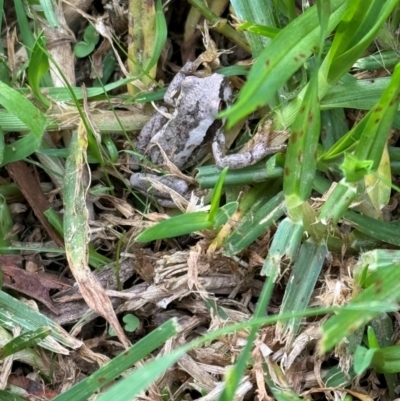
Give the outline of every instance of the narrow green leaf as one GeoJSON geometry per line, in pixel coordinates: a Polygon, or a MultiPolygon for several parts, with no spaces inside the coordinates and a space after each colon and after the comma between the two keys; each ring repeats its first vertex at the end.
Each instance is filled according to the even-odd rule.
{"type": "Polygon", "coordinates": [[[68,354],[68,351],[63,347],[58,344],[55,340],[68,347],[77,348],[81,346],[81,342],[69,335],[64,329],[41,313],[33,309],[2,291],[0,291],[0,325],[10,330],[17,326],[21,327],[23,331],[27,331],[34,330],[40,327],[49,326],[52,331],[51,335],[43,340],[39,345],[54,352],[68,354]]]}
{"type": "Polygon", "coordinates": [[[9,208],[5,199],[1,194],[0,197],[0,247],[5,247],[6,251],[0,250],[0,254],[19,254],[20,252],[9,249],[11,242],[16,240],[19,238],[15,235],[11,236],[10,234],[14,225],[14,222],[11,215],[9,208]]]}
{"type": "Polygon", "coordinates": [[[329,71],[327,79],[329,83],[334,84],[350,69],[352,65],[363,53],[367,47],[373,40],[377,33],[389,16],[398,2],[397,0],[389,0],[377,2],[373,0],[356,0],[351,2],[344,16],[342,21],[339,25],[334,39],[327,57],[325,61],[329,64],[329,71]]]}
{"type": "Polygon", "coordinates": [[[380,348],[378,341],[373,328],[372,326],[368,326],[367,332],[368,342],[368,347],[371,348],[380,348]]]}
{"type": "Polygon", "coordinates": [[[329,32],[328,33],[329,20],[331,12],[331,1],[329,0],[317,0],[317,6],[319,22],[320,22],[321,32],[320,42],[319,46],[320,52],[321,55],[324,47],[324,41],[327,36],[329,32]]]}
{"type": "Polygon", "coordinates": [[[42,10],[48,24],[53,27],[59,27],[58,19],[57,18],[53,8],[53,4],[51,0],[39,0],[42,8],[42,10]]]}
{"type": "Polygon", "coordinates": [[[27,12],[22,1],[20,0],[14,0],[15,9],[17,17],[19,27],[24,45],[29,57],[34,46],[35,38],[31,29],[29,21],[27,17],[27,12]]]}
{"type": "Polygon", "coordinates": [[[373,218],[359,214],[350,210],[348,210],[344,215],[345,219],[349,220],[352,224],[356,228],[363,233],[368,235],[381,241],[398,246],[400,246],[400,238],[398,234],[399,226],[395,221],[391,223],[377,220],[373,218]]]}
{"type": "Polygon", "coordinates": [[[368,118],[354,153],[355,158],[364,161],[371,161],[370,171],[366,168],[365,174],[376,171],[381,161],[383,152],[400,99],[400,62],[394,70],[390,83],[383,93],[377,105],[368,114],[368,118]]]}
{"type": "Polygon", "coordinates": [[[244,22],[244,23],[238,25],[237,28],[238,30],[245,31],[258,35],[265,36],[265,37],[274,38],[280,31],[281,30],[275,27],[261,25],[248,22],[244,22]]]}
{"type": "Polygon", "coordinates": [[[213,191],[210,210],[209,212],[208,219],[210,222],[214,223],[215,218],[219,207],[220,201],[220,199],[222,195],[222,190],[225,178],[227,174],[228,170],[227,166],[221,172],[218,179],[213,191]]]}
{"type": "MultiPolygon", "coordinates": [[[[231,126],[249,114],[257,108],[266,104],[274,97],[277,90],[284,85],[287,81],[306,61],[313,51],[318,51],[321,34],[316,6],[312,6],[305,12],[288,25],[278,34],[258,57],[249,74],[247,82],[241,91],[237,101],[232,107],[219,115],[228,117],[228,125],[231,126]]],[[[331,5],[332,12],[328,23],[328,32],[332,31],[339,22],[347,6],[348,0],[332,0],[331,5]]]]}
{"type": "Polygon", "coordinates": [[[19,160],[28,156],[34,152],[39,148],[41,141],[47,122],[46,118],[28,99],[20,94],[16,91],[0,81],[0,104],[10,113],[14,115],[24,123],[31,132],[29,134],[10,145],[6,146],[4,154],[3,165],[19,160]]]}
{"type": "Polygon", "coordinates": [[[51,327],[39,327],[39,328],[25,332],[22,334],[16,337],[5,345],[0,351],[0,359],[3,359],[13,354],[26,348],[34,347],[35,346],[49,335],[51,334],[51,327]]]}
{"type": "Polygon", "coordinates": [[[280,276],[280,267],[283,259],[288,260],[288,259],[292,262],[296,260],[304,229],[302,221],[294,222],[288,217],[279,223],[278,228],[274,236],[267,256],[260,274],[271,277],[275,281],[280,276]],[[275,272],[278,272],[278,276],[272,277],[275,272]]]}
{"type": "Polygon", "coordinates": [[[319,345],[319,351],[325,353],[341,341],[352,333],[361,328],[380,313],[392,310],[393,306],[397,304],[400,299],[400,272],[399,265],[392,265],[381,271],[379,275],[379,280],[375,280],[371,285],[353,299],[349,305],[355,307],[363,303],[364,307],[362,310],[342,310],[323,324],[322,329],[323,335],[319,345]],[[377,310],[374,306],[382,302],[381,309],[377,310]]]}
{"type": "MultiPolygon", "coordinates": [[[[234,399],[236,391],[243,376],[254,345],[254,341],[256,338],[259,327],[257,326],[252,327],[246,340],[246,344],[241,352],[239,357],[235,365],[229,369],[228,373],[225,379],[225,387],[218,401],[230,401],[234,399]]],[[[257,304],[252,320],[255,320],[264,316],[269,304],[274,286],[274,280],[268,279],[264,284],[260,295],[257,304]]]]}
{"type": "Polygon", "coordinates": [[[352,202],[356,199],[357,193],[357,186],[352,184],[348,183],[343,179],[335,186],[333,190],[329,195],[322,207],[319,214],[318,218],[323,224],[327,225],[329,224],[336,225],[343,215],[348,209],[352,202]]]}
{"type": "Polygon", "coordinates": [[[167,34],[168,30],[164,12],[162,8],[162,0],[157,0],[155,6],[155,17],[156,35],[154,44],[153,51],[151,58],[147,66],[144,70],[147,73],[155,66],[159,59],[162,51],[164,49],[165,43],[167,39],[167,34]]]}
{"type": "Polygon", "coordinates": [[[40,88],[40,84],[43,77],[50,69],[48,55],[44,49],[46,49],[46,39],[43,33],[36,39],[31,56],[29,60],[28,71],[28,81],[34,95],[46,109],[50,107],[50,102],[47,97],[42,94],[40,88]]]}
{"type": "MultiPolygon", "coordinates": [[[[179,328],[175,320],[171,319],[147,335],[130,348],[117,356],[90,376],[84,379],[67,391],[54,398],[53,401],[86,401],[94,392],[107,385],[113,381],[128,369],[162,345],[173,336],[178,333],[179,328]]],[[[133,375],[140,376],[140,380],[131,381],[129,376],[124,379],[119,381],[119,385],[128,379],[129,386],[132,386],[131,390],[134,391],[133,387],[139,386],[141,390],[145,390],[155,376],[148,377],[148,375],[143,376],[143,369],[139,368],[133,375]]],[[[111,396],[109,391],[100,396],[96,399],[110,400],[117,401],[121,395],[111,396]]],[[[159,362],[163,358],[159,358],[154,362],[160,369],[164,370],[166,366],[159,362]]],[[[131,400],[133,396],[125,400],[131,400]]],[[[117,386],[116,390],[121,388],[117,386]]]]}
{"type": "Polygon", "coordinates": [[[24,398],[19,397],[19,396],[4,390],[0,390],[0,399],[3,401],[26,401],[26,399],[24,398]]]}
{"type": "MultiPolygon", "coordinates": [[[[260,25],[262,26],[275,27],[277,22],[275,18],[275,8],[273,2],[262,0],[253,0],[250,2],[247,0],[231,0],[231,5],[237,17],[240,21],[246,21],[247,23],[260,25]]],[[[265,35],[261,36],[255,32],[249,31],[245,31],[244,35],[250,45],[252,57],[257,58],[264,49],[265,47],[270,41],[265,35]]]]}
{"type": "Polygon", "coordinates": [[[320,114],[318,101],[317,97],[318,93],[318,80],[317,71],[314,71],[306,92],[300,109],[292,126],[292,132],[289,138],[289,142],[285,160],[283,188],[288,209],[289,215],[291,214],[291,209],[295,209],[308,199],[311,192],[313,180],[316,171],[317,159],[317,146],[320,134],[320,114]]]}
{"type": "Polygon", "coordinates": [[[374,364],[374,369],[379,373],[383,373],[387,374],[392,373],[400,373],[400,345],[395,345],[393,346],[380,348],[380,352],[382,353],[383,362],[379,365],[378,363],[374,364]]]}
{"type": "Polygon", "coordinates": [[[147,242],[159,239],[173,238],[177,236],[189,234],[201,230],[211,228],[213,224],[208,217],[208,213],[202,211],[200,212],[188,213],[172,217],[157,224],[145,230],[135,238],[135,241],[140,242],[147,242]]]}
{"type": "Polygon", "coordinates": [[[360,346],[358,346],[354,355],[354,370],[356,374],[361,375],[371,366],[375,355],[379,351],[375,349],[368,349],[364,347],[360,346]]]}
{"type": "Polygon", "coordinates": [[[388,134],[398,107],[400,88],[400,63],[395,68],[391,79],[381,96],[378,102],[351,131],[340,139],[331,149],[321,156],[321,161],[328,161],[336,158],[346,151],[349,152],[355,150],[356,157],[348,157],[347,163],[343,167],[349,176],[348,179],[354,181],[360,179],[372,169],[372,171],[377,169],[381,160],[384,147],[385,146],[388,134]]]}
{"type": "Polygon", "coordinates": [[[391,77],[379,77],[372,79],[356,79],[348,82],[344,82],[339,85],[333,86],[326,94],[321,101],[321,109],[344,108],[351,108],[369,110],[373,108],[376,104],[384,91],[390,83],[391,77]]]}
{"type": "MultiPolygon", "coordinates": [[[[324,263],[328,250],[325,241],[317,242],[310,237],[302,246],[299,252],[299,255],[294,264],[285,292],[280,311],[281,314],[291,311],[300,311],[306,309],[311,298],[316,283],[324,263]]],[[[278,335],[289,337],[288,343],[290,344],[292,340],[296,335],[301,323],[301,319],[295,318],[282,323],[277,323],[277,331],[278,335]]]]}
{"type": "Polygon", "coordinates": [[[261,235],[280,218],[284,215],[285,211],[284,197],[282,191],[268,200],[265,200],[264,205],[257,204],[254,208],[250,209],[231,235],[227,238],[224,244],[224,252],[228,255],[232,256],[240,252],[247,247],[261,235]]]}
{"type": "Polygon", "coordinates": [[[388,69],[394,67],[398,62],[398,53],[394,50],[388,50],[386,51],[379,51],[376,53],[362,58],[357,60],[351,68],[361,71],[368,70],[384,69],[388,69]]]}
{"type": "MultiPolygon", "coordinates": [[[[182,347],[168,355],[165,355],[153,361],[146,365],[146,369],[138,369],[128,376],[119,381],[110,389],[96,398],[97,401],[107,401],[111,400],[116,401],[130,401],[134,399],[152,383],[157,377],[161,376],[163,372],[170,367],[180,358],[186,353],[186,348],[182,347]]],[[[63,401],[56,398],[52,401],[63,401]]],[[[87,399],[79,398],[79,401],[83,401],[87,399]]],[[[72,399],[65,399],[65,401],[73,401],[72,399]]]]}
{"type": "Polygon", "coordinates": [[[218,228],[227,223],[228,220],[230,219],[237,209],[239,204],[238,202],[230,202],[219,208],[216,215],[214,223],[214,228],[218,228]]]}

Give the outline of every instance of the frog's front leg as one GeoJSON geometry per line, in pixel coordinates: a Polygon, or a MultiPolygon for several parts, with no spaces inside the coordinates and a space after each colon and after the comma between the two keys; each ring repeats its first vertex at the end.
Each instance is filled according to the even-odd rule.
{"type": "Polygon", "coordinates": [[[267,141],[268,141],[268,137],[258,141],[253,145],[251,149],[246,152],[228,155],[225,155],[225,137],[221,129],[215,135],[212,145],[213,156],[217,165],[222,168],[228,167],[231,169],[238,169],[253,165],[268,155],[273,154],[286,149],[286,145],[272,146],[268,146],[267,141]]]}
{"type": "Polygon", "coordinates": [[[174,77],[170,83],[166,92],[163,98],[165,102],[171,106],[176,106],[177,100],[177,95],[180,91],[183,80],[188,76],[192,75],[196,70],[198,66],[195,62],[187,62],[181,69],[174,77]]]}

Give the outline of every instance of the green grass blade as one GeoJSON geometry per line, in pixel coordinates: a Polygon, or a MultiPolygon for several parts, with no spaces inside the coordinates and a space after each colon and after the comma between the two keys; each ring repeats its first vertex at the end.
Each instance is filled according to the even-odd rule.
{"type": "Polygon", "coordinates": [[[132,400],[144,390],[158,377],[168,368],[172,366],[178,359],[184,355],[186,351],[185,348],[181,348],[168,355],[162,357],[148,364],[145,369],[139,369],[127,377],[120,381],[108,391],[97,398],[97,401],[107,401],[111,400],[116,401],[128,401],[132,400]]]}
{"type": "MultiPolygon", "coordinates": [[[[282,259],[289,259],[292,261],[296,260],[304,229],[303,225],[301,221],[293,222],[290,218],[286,218],[279,223],[277,230],[274,236],[267,256],[260,274],[271,277],[274,272],[278,272],[278,276],[280,274],[280,268],[282,259]]],[[[279,276],[273,278],[274,281],[279,276]]]]}
{"type": "MultiPolygon", "coordinates": [[[[302,66],[313,51],[317,51],[321,35],[316,6],[312,6],[305,12],[284,28],[271,42],[260,55],[254,64],[249,74],[247,82],[241,91],[235,104],[220,115],[228,117],[229,126],[233,125],[256,109],[268,103],[275,95],[276,91],[285,84],[290,77],[302,66]]],[[[348,0],[332,0],[331,5],[332,12],[329,20],[328,31],[332,31],[340,21],[347,5],[348,0]]]]}
{"type": "Polygon", "coordinates": [[[212,196],[211,205],[208,217],[208,220],[214,224],[214,221],[219,207],[224,181],[228,171],[228,167],[224,168],[220,174],[216,184],[213,190],[212,196]]]}
{"type": "Polygon", "coordinates": [[[218,228],[227,223],[227,222],[232,216],[238,208],[239,204],[238,202],[229,202],[218,209],[217,214],[213,223],[214,227],[214,228],[218,228]]]}
{"type": "MultiPolygon", "coordinates": [[[[39,371],[46,376],[50,377],[50,367],[46,358],[43,354],[39,352],[37,346],[36,349],[28,348],[18,352],[13,355],[13,360],[22,362],[30,366],[39,371]]],[[[0,349],[8,342],[13,340],[13,337],[7,330],[0,326],[0,349]]]]}
{"type": "MultiPolygon", "coordinates": [[[[10,72],[5,58],[3,55],[5,54],[3,45],[4,44],[0,43],[0,81],[8,85],[10,85],[10,79],[9,74],[10,72]]],[[[2,25],[4,14],[4,0],[0,0],[0,32],[2,32],[2,25]]]]}
{"type": "Polygon", "coordinates": [[[249,22],[245,22],[239,25],[238,25],[237,29],[240,30],[245,31],[259,35],[271,38],[274,38],[280,31],[280,29],[274,27],[256,24],[254,24],[249,22]]]}
{"type": "MultiPolygon", "coordinates": [[[[300,250],[299,255],[294,264],[285,292],[280,311],[281,314],[289,312],[305,310],[307,307],[325,260],[328,250],[325,241],[317,242],[310,237],[302,246],[300,250]]],[[[292,340],[297,333],[302,319],[295,318],[283,323],[278,323],[277,328],[278,336],[288,337],[287,342],[290,344],[292,340]]]]}
{"type": "MultiPolygon", "coordinates": [[[[369,111],[357,125],[337,142],[334,146],[321,156],[321,161],[328,161],[333,160],[341,155],[346,151],[351,151],[356,149],[356,160],[366,161],[371,159],[372,163],[371,168],[376,170],[381,160],[384,147],[386,143],[388,133],[397,110],[399,100],[398,95],[400,91],[399,85],[400,83],[399,79],[400,63],[395,69],[392,77],[382,94],[380,99],[373,109],[369,111]]],[[[356,174],[354,179],[360,179],[368,172],[364,170],[360,174],[356,174]]],[[[347,174],[353,173],[351,169],[345,166],[347,174]]]]}
{"type": "Polygon", "coordinates": [[[373,218],[359,214],[350,210],[348,210],[344,215],[345,219],[349,221],[355,227],[361,232],[381,241],[398,246],[400,246],[400,238],[398,234],[399,230],[399,226],[397,222],[393,222],[391,223],[377,220],[373,218]]]}
{"type": "Polygon", "coordinates": [[[381,354],[380,350],[374,349],[368,349],[362,346],[358,346],[354,354],[354,370],[357,375],[364,375],[365,371],[376,363],[379,365],[383,362],[381,354]],[[379,358],[382,362],[378,361],[379,358]]]}
{"type": "Polygon", "coordinates": [[[164,13],[162,7],[162,0],[157,0],[155,7],[155,28],[156,32],[155,41],[153,47],[153,52],[150,60],[147,66],[144,70],[147,73],[156,65],[160,57],[162,51],[165,45],[167,38],[167,26],[164,13]]]}
{"type": "Polygon", "coordinates": [[[348,183],[343,179],[336,185],[326,200],[321,209],[318,218],[318,220],[322,222],[322,224],[327,225],[329,224],[336,225],[348,209],[352,202],[356,199],[357,195],[357,186],[353,184],[348,183]]]}
{"type": "MultiPolygon", "coordinates": [[[[258,0],[254,0],[250,2],[246,0],[231,0],[231,5],[233,8],[237,17],[242,21],[257,24],[264,26],[275,26],[274,12],[274,6],[272,1],[258,0]]],[[[251,53],[254,58],[258,57],[270,40],[265,37],[260,36],[258,33],[253,33],[249,32],[245,32],[245,36],[251,48],[251,53]]]]}
{"type": "Polygon", "coordinates": [[[194,212],[175,216],[161,222],[145,230],[135,238],[135,241],[140,242],[147,242],[159,239],[171,238],[182,235],[188,234],[205,229],[211,228],[213,224],[208,217],[208,212],[194,212]]]}
{"type": "Polygon", "coordinates": [[[235,255],[243,250],[259,237],[285,213],[285,206],[283,193],[281,191],[261,205],[257,204],[246,213],[240,224],[236,228],[234,232],[228,237],[224,245],[224,252],[228,255],[232,256],[235,255]]]}
{"type": "Polygon", "coordinates": [[[16,235],[10,236],[10,232],[11,232],[14,225],[14,222],[11,215],[9,208],[5,199],[1,194],[0,197],[0,247],[5,247],[6,251],[0,250],[0,254],[19,254],[19,251],[14,251],[9,249],[11,242],[17,240],[18,238],[16,235]]]}
{"type": "Polygon", "coordinates": [[[10,113],[14,115],[24,123],[31,132],[29,134],[10,145],[6,146],[2,165],[25,158],[34,152],[39,148],[44,131],[47,123],[47,119],[29,100],[7,85],[1,82],[0,83],[0,104],[10,113]]]}
{"type": "Polygon", "coordinates": [[[163,221],[145,230],[134,239],[138,242],[147,242],[159,239],[171,238],[191,233],[205,229],[211,228],[216,226],[216,220],[218,217],[218,225],[224,224],[229,219],[238,206],[233,202],[227,209],[219,208],[220,197],[221,197],[224,180],[228,170],[226,167],[220,174],[217,182],[214,188],[210,212],[203,212],[203,211],[179,215],[163,221]]]}
{"type": "Polygon", "coordinates": [[[321,102],[321,108],[325,110],[335,108],[351,108],[369,110],[373,108],[390,82],[391,77],[378,77],[373,80],[367,79],[352,80],[330,88],[329,90],[323,98],[321,102]]]}
{"type": "Polygon", "coordinates": [[[40,84],[43,77],[50,69],[48,57],[47,53],[43,50],[46,48],[46,39],[42,33],[36,40],[33,48],[31,56],[29,60],[28,71],[28,81],[34,95],[39,101],[46,109],[50,107],[50,102],[47,97],[43,95],[40,89],[40,84]]]}
{"type": "Polygon", "coordinates": [[[390,311],[393,305],[399,301],[400,297],[400,272],[399,265],[392,265],[379,271],[379,279],[375,280],[371,285],[358,295],[351,301],[350,305],[355,306],[359,304],[368,305],[361,311],[342,310],[323,324],[322,329],[323,335],[319,345],[319,351],[324,353],[331,349],[336,344],[366,324],[382,312],[390,311]],[[383,309],[378,310],[372,306],[377,303],[384,302],[383,309]],[[385,311],[385,303],[387,308],[385,311]]]}
{"type": "Polygon", "coordinates": [[[331,84],[335,84],[351,67],[356,60],[361,56],[367,47],[374,39],[378,31],[387,19],[394,8],[398,4],[397,0],[390,0],[377,2],[373,0],[356,0],[351,2],[339,26],[328,55],[325,60],[329,65],[329,72],[326,80],[331,84]]]}
{"type": "Polygon", "coordinates": [[[354,69],[362,71],[367,70],[374,70],[383,68],[388,69],[394,67],[398,62],[398,55],[396,51],[392,50],[388,50],[386,51],[378,52],[375,54],[370,55],[357,60],[352,67],[354,69]]]}
{"type": "Polygon", "coordinates": [[[19,397],[19,396],[12,393],[4,390],[0,390],[0,399],[3,401],[26,401],[26,399],[24,398],[19,397]]]}
{"type": "MultiPolygon", "coordinates": [[[[235,398],[235,394],[244,373],[253,348],[259,326],[252,327],[246,340],[246,344],[241,353],[235,365],[229,370],[225,380],[225,387],[218,401],[230,401],[235,398]]],[[[253,316],[253,320],[264,317],[274,288],[274,280],[268,279],[264,284],[257,303],[256,309],[253,316]]]]}
{"type": "MultiPolygon", "coordinates": [[[[265,163],[256,163],[258,164],[242,169],[228,171],[227,175],[224,182],[225,186],[234,186],[243,185],[262,182],[283,176],[283,167],[274,167],[271,172],[265,168],[265,163]]],[[[210,165],[211,166],[202,166],[198,168],[198,173],[196,176],[196,180],[201,188],[213,188],[217,181],[221,170],[219,167],[210,165]]],[[[400,163],[400,153],[399,155],[399,165],[400,163]]]]}
{"type": "Polygon", "coordinates": [[[317,73],[315,70],[309,84],[299,111],[292,125],[292,132],[289,138],[289,142],[285,162],[283,188],[288,209],[289,215],[291,215],[291,210],[296,208],[308,199],[311,192],[313,180],[316,171],[317,159],[317,146],[320,134],[320,116],[318,100],[318,81],[317,73]]]}
{"type": "Polygon", "coordinates": [[[46,17],[47,24],[53,27],[59,27],[59,24],[53,8],[53,4],[51,0],[39,0],[45,19],[46,17]]]}
{"type": "Polygon", "coordinates": [[[0,291],[0,325],[10,330],[17,326],[21,327],[23,332],[37,329],[37,328],[46,326],[50,327],[52,331],[51,335],[43,340],[39,345],[54,352],[59,353],[68,354],[67,350],[56,342],[57,341],[68,347],[77,348],[81,346],[81,342],[72,337],[61,327],[50,319],[21,302],[2,291],[0,291]]]}
{"type": "Polygon", "coordinates": [[[14,0],[15,9],[17,17],[18,23],[22,38],[22,40],[26,48],[28,55],[30,55],[34,45],[35,39],[31,29],[29,21],[27,17],[27,13],[21,0],[14,0]]]}
{"type": "MultiPolygon", "coordinates": [[[[171,319],[154,330],[131,347],[117,356],[90,376],[81,381],[69,390],[54,398],[53,401],[86,401],[92,394],[113,381],[128,369],[162,345],[173,336],[178,333],[179,328],[175,320],[171,319]]],[[[97,398],[97,400],[103,399],[116,401],[122,399],[131,400],[133,396],[130,398],[121,398],[121,382],[125,386],[129,383],[133,395],[136,388],[132,388],[139,385],[140,391],[145,389],[153,380],[156,376],[147,377],[145,376],[138,381],[130,381],[130,376],[120,381],[118,385],[114,386],[116,392],[113,397],[110,390],[97,398]]],[[[160,364],[159,359],[154,362],[160,369],[165,369],[165,365],[160,364]]],[[[143,373],[143,369],[139,369],[132,375],[138,375],[138,371],[143,373]]]]}
{"type": "Polygon", "coordinates": [[[0,359],[3,359],[13,354],[26,348],[34,347],[35,346],[49,335],[52,333],[50,327],[39,327],[39,328],[25,332],[22,334],[14,338],[0,349],[0,359]]]}
{"type": "Polygon", "coordinates": [[[345,155],[345,160],[341,166],[346,178],[350,182],[360,180],[366,175],[377,171],[382,159],[383,152],[400,99],[400,64],[398,64],[393,73],[391,82],[382,95],[377,105],[367,114],[365,123],[362,126],[361,134],[355,148],[354,156],[345,155]]]}
{"type": "Polygon", "coordinates": [[[393,346],[380,348],[380,353],[381,351],[383,361],[382,364],[374,364],[374,369],[379,373],[391,374],[392,373],[400,373],[400,345],[395,345],[393,346]]]}

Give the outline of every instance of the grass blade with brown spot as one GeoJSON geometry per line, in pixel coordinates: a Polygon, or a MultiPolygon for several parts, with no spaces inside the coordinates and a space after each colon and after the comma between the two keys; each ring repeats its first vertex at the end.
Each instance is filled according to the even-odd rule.
{"type": "Polygon", "coordinates": [[[289,138],[289,142],[285,162],[283,187],[289,215],[296,220],[292,215],[292,210],[296,208],[306,201],[310,195],[317,164],[317,157],[316,153],[320,132],[320,113],[317,95],[318,91],[318,84],[316,70],[312,77],[307,90],[301,107],[292,126],[292,132],[289,138]]]}

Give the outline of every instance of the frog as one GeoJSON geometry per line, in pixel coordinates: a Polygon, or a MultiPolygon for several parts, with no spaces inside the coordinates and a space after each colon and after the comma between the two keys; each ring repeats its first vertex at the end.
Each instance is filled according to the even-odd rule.
{"type": "MultiPolygon", "coordinates": [[[[195,75],[197,64],[189,61],[175,76],[171,82],[164,96],[164,102],[173,108],[171,116],[165,107],[160,107],[143,128],[138,138],[136,146],[138,152],[147,156],[151,163],[155,165],[165,164],[166,158],[182,171],[194,165],[202,158],[212,150],[216,164],[221,168],[239,169],[254,164],[266,156],[284,149],[284,145],[269,147],[265,141],[259,141],[247,152],[236,154],[225,155],[225,137],[223,132],[224,120],[217,118],[221,110],[229,107],[233,99],[233,88],[228,78],[217,72],[204,76],[195,75]]],[[[176,207],[170,195],[161,190],[154,188],[154,179],[188,199],[189,193],[189,186],[185,179],[169,176],[160,176],[148,173],[134,173],[130,178],[131,186],[143,193],[147,193],[150,189],[160,205],[167,207],[176,207]]]]}

